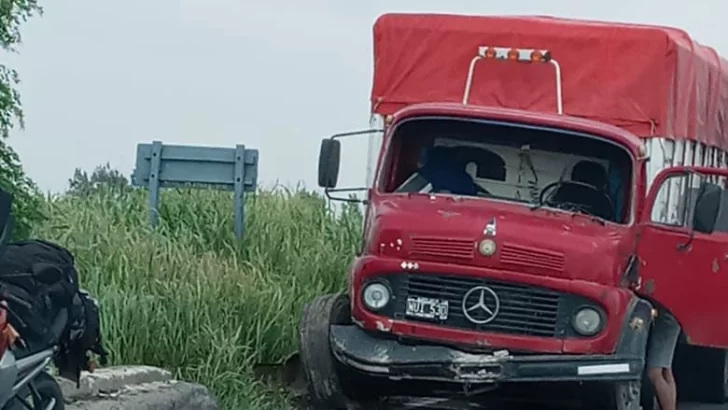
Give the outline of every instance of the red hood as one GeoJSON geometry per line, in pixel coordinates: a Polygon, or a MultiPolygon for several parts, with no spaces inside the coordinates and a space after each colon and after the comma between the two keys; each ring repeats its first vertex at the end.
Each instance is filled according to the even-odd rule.
{"type": "Polygon", "coordinates": [[[505,270],[614,285],[618,283],[620,271],[631,249],[627,227],[600,223],[587,216],[555,211],[543,208],[532,210],[525,206],[478,199],[456,199],[452,197],[419,195],[390,195],[373,199],[371,210],[372,224],[368,236],[368,252],[402,257],[408,260],[446,262],[505,270]],[[495,235],[491,238],[497,243],[496,253],[488,258],[478,253],[477,244],[488,236],[484,233],[486,225],[495,220],[495,235]]]}

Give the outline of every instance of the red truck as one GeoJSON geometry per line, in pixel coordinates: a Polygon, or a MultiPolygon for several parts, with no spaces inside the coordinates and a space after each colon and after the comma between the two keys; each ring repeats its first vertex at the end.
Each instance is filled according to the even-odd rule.
{"type": "Polygon", "coordinates": [[[369,134],[372,155],[362,245],[348,272],[348,292],[322,296],[306,305],[299,325],[300,353],[315,406],[332,410],[390,395],[442,396],[460,394],[490,398],[519,396],[550,397],[575,389],[596,409],[632,410],[651,405],[653,396],[644,376],[646,348],[657,312],[671,312],[683,330],[674,367],[680,388],[703,401],[724,401],[728,393],[728,213],[724,202],[727,172],[728,71],[725,60],[678,29],[542,17],[490,17],[420,14],[386,14],[374,24],[374,73],[371,108],[376,126],[371,130],[335,135],[322,141],[319,162],[319,183],[329,196],[348,189],[337,187],[341,137],[369,134]]]}

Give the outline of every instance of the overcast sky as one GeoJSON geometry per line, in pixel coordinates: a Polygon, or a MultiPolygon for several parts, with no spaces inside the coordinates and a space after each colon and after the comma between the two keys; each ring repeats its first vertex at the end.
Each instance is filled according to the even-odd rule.
{"type": "MultiPolygon", "coordinates": [[[[230,146],[241,143],[260,150],[260,177],[263,184],[304,182],[308,187],[315,187],[319,140],[331,133],[368,127],[372,62],[371,27],[378,14],[395,11],[445,12],[475,14],[537,14],[670,25],[685,29],[702,43],[714,46],[722,55],[728,55],[728,30],[724,24],[728,6],[724,0],[702,0],[689,5],[685,0],[517,0],[495,1],[473,0],[375,0],[357,1],[325,0],[122,0],[45,0],[45,16],[31,20],[24,28],[25,41],[18,55],[0,55],[1,59],[21,72],[21,90],[27,118],[26,130],[13,133],[10,142],[19,152],[26,170],[44,190],[63,191],[75,167],[89,169],[106,162],[128,174],[134,167],[136,144],[158,139],[166,143],[230,146]]],[[[341,184],[363,184],[365,176],[366,142],[345,141],[341,184]]]]}

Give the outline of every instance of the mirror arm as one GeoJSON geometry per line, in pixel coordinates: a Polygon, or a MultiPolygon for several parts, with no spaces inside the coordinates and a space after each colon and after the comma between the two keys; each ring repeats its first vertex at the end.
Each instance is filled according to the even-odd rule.
{"type": "Polygon", "coordinates": [[[695,231],[691,227],[689,237],[687,241],[687,242],[680,244],[680,243],[676,245],[676,249],[680,252],[684,252],[688,251],[691,247],[691,245],[695,235],[695,231]]]}
{"type": "Polygon", "coordinates": [[[384,132],[384,130],[382,129],[366,129],[368,130],[364,130],[349,132],[341,133],[332,135],[330,138],[332,140],[348,137],[374,133],[379,132],[384,132]]]}
{"type": "Polygon", "coordinates": [[[365,199],[356,199],[340,197],[330,195],[331,193],[356,192],[361,191],[365,191],[370,188],[326,188],[324,191],[326,197],[330,200],[335,201],[339,201],[351,203],[358,203],[367,204],[369,200],[365,199]]]}
{"type": "Polygon", "coordinates": [[[627,264],[624,271],[623,276],[624,285],[630,287],[637,287],[639,283],[640,276],[639,272],[640,260],[636,253],[632,253],[628,258],[627,264]]]}
{"type": "MultiPolygon", "coordinates": [[[[322,152],[324,146],[323,141],[335,141],[347,137],[363,135],[375,133],[383,133],[385,129],[374,128],[376,129],[369,129],[335,134],[322,141],[322,152]]],[[[338,197],[332,197],[329,192],[355,191],[368,189],[367,188],[347,189],[336,189],[332,188],[325,188],[325,195],[331,200],[337,200],[347,202],[361,202],[366,203],[366,200],[358,200],[346,199],[338,197]]],[[[340,166],[340,152],[337,152],[336,164],[335,162],[337,180],[340,166]]],[[[321,153],[319,159],[319,178],[321,178],[321,153]]],[[[333,184],[326,184],[335,186],[337,181],[333,181],[333,184]]],[[[319,181],[319,186],[323,186],[320,179],[319,181]]],[[[337,143],[340,148],[340,142],[337,142],[337,143]]]]}

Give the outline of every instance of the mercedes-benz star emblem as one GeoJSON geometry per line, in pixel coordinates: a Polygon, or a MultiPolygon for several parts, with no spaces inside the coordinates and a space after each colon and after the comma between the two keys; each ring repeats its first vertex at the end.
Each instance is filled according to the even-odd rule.
{"type": "Polygon", "coordinates": [[[477,286],[468,291],[463,298],[462,303],[462,309],[465,316],[468,320],[475,324],[485,324],[490,322],[495,319],[499,312],[500,306],[500,301],[498,296],[491,288],[484,286],[477,286]]]}

